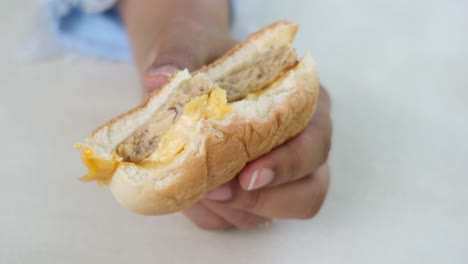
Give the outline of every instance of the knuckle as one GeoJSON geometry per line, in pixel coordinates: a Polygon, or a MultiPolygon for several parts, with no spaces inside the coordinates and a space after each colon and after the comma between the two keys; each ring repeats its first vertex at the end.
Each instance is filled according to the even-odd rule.
{"type": "Polygon", "coordinates": [[[212,231],[227,228],[228,226],[227,224],[222,221],[215,219],[209,219],[211,220],[199,221],[191,221],[198,227],[203,230],[210,231],[212,231]]]}
{"type": "Polygon", "coordinates": [[[310,219],[316,216],[320,211],[325,201],[326,196],[327,192],[327,188],[325,185],[321,190],[316,193],[313,194],[309,200],[310,201],[306,206],[306,207],[299,216],[300,219],[310,219]]]}
{"type": "Polygon", "coordinates": [[[255,211],[259,210],[264,202],[261,193],[260,189],[259,191],[254,191],[247,193],[241,204],[241,205],[245,210],[250,211],[255,211]]]}
{"type": "Polygon", "coordinates": [[[326,162],[328,158],[329,153],[331,149],[331,135],[322,131],[321,129],[316,127],[312,127],[311,133],[307,135],[307,139],[311,147],[310,154],[315,153],[313,157],[309,157],[313,160],[314,167],[319,166],[326,162]],[[315,152],[311,150],[315,148],[315,152]],[[313,142],[318,142],[314,145],[313,142]]]}
{"type": "Polygon", "coordinates": [[[310,219],[314,218],[319,212],[321,208],[323,203],[322,202],[316,203],[318,202],[313,202],[309,207],[305,209],[301,215],[300,214],[299,219],[307,220],[310,219]]]}
{"type": "Polygon", "coordinates": [[[295,148],[291,145],[287,145],[285,149],[283,154],[284,158],[282,163],[286,165],[283,166],[285,166],[283,170],[283,177],[285,181],[289,181],[294,180],[295,176],[301,174],[305,173],[301,171],[302,167],[301,165],[306,163],[306,155],[302,155],[305,153],[300,153],[299,149],[295,148]]]}
{"type": "Polygon", "coordinates": [[[251,214],[248,214],[243,216],[243,220],[242,218],[235,226],[241,229],[246,229],[253,228],[264,222],[264,220],[260,219],[256,216],[251,214]]]}

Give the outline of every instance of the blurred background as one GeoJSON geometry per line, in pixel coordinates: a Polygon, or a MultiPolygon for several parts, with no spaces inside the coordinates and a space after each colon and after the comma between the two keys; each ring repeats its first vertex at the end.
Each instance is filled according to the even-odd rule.
{"type": "Polygon", "coordinates": [[[117,204],[107,189],[81,183],[76,179],[86,171],[72,143],[82,140],[90,130],[140,102],[139,81],[132,65],[105,61],[80,55],[63,54],[32,62],[24,60],[37,38],[37,1],[0,1],[0,69],[2,88],[0,98],[0,112],[2,143],[0,175],[0,263],[278,263],[468,263],[468,92],[468,0],[412,0],[303,1],[299,0],[239,1],[233,33],[238,39],[278,19],[287,19],[301,24],[296,43],[299,53],[310,49],[318,64],[321,81],[330,91],[333,101],[334,137],[331,157],[332,181],[327,199],[319,215],[311,221],[279,221],[269,227],[246,231],[208,232],[199,230],[179,214],[157,217],[143,217],[131,213],[117,204]]]}

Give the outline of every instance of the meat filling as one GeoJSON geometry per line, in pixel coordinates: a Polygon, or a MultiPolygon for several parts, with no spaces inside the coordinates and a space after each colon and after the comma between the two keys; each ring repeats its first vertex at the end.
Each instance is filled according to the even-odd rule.
{"type": "Polygon", "coordinates": [[[227,91],[227,98],[229,102],[235,101],[246,97],[248,94],[257,92],[263,89],[283,74],[288,69],[294,66],[297,62],[296,54],[290,46],[283,46],[280,48],[272,51],[257,60],[247,67],[230,73],[222,78],[215,81],[218,86],[227,91]]]}
{"type": "MultiPolygon", "coordinates": [[[[117,153],[126,161],[137,163],[141,162],[155,151],[161,138],[179,118],[188,102],[199,96],[209,93],[214,87],[209,85],[210,81],[207,81],[203,75],[196,75],[196,76],[181,83],[175,92],[171,94],[166,102],[147,123],[139,128],[128,138],[118,146],[117,153]]],[[[224,77],[213,81],[221,88],[226,90],[228,102],[239,100],[247,96],[248,94],[258,92],[278,78],[288,69],[294,66],[297,62],[296,55],[293,49],[288,45],[269,52],[254,62],[239,69],[235,70],[224,77]]]]}
{"type": "Polygon", "coordinates": [[[204,80],[208,77],[198,75],[193,78],[187,80],[181,83],[176,92],[172,93],[166,102],[149,121],[138,129],[128,138],[118,146],[117,153],[126,161],[137,163],[141,162],[153,152],[157,147],[158,143],[161,138],[178,119],[183,112],[185,105],[191,100],[199,96],[209,93],[214,87],[207,84],[211,83],[204,80]]]}

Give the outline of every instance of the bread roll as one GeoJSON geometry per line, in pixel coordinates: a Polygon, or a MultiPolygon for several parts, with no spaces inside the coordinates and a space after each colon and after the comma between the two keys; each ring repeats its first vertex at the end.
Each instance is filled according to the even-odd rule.
{"type": "Polygon", "coordinates": [[[281,20],[253,34],[218,60],[191,74],[186,70],[175,73],[162,88],[152,93],[141,105],[97,128],[78,146],[82,151],[82,158],[90,172],[81,179],[88,182],[94,180],[103,185],[107,185],[117,201],[127,208],[139,214],[156,215],[177,212],[195,203],[209,191],[235,177],[247,163],[265,154],[303,130],[313,116],[319,90],[319,83],[315,63],[308,51],[298,63],[292,44],[298,26],[281,20]]]}

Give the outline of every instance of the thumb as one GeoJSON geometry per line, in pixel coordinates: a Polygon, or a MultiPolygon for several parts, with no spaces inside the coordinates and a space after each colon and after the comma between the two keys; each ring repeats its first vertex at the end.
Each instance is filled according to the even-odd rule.
{"type": "Polygon", "coordinates": [[[145,90],[149,93],[162,87],[162,86],[173,74],[175,72],[179,69],[178,67],[171,65],[163,65],[159,67],[150,67],[146,72],[144,75],[143,79],[145,90]]]}
{"type": "Polygon", "coordinates": [[[209,56],[207,46],[209,35],[205,33],[203,29],[197,24],[185,21],[177,21],[166,26],[160,33],[156,44],[153,50],[155,57],[151,64],[145,71],[143,80],[146,90],[150,92],[160,88],[172,75],[175,71],[187,69],[193,71],[207,62],[209,56]]]}
{"type": "Polygon", "coordinates": [[[150,92],[160,88],[172,75],[175,71],[186,69],[193,71],[206,64],[211,62],[219,57],[234,45],[234,42],[227,33],[222,33],[211,30],[192,21],[182,20],[177,20],[171,24],[169,24],[158,34],[158,40],[153,50],[154,59],[144,73],[143,79],[146,90],[150,92]]]}
{"type": "Polygon", "coordinates": [[[165,38],[157,49],[156,57],[152,64],[147,69],[144,74],[144,85],[147,91],[151,92],[159,88],[178,70],[188,69],[190,72],[203,64],[202,57],[204,56],[203,51],[199,49],[197,51],[195,46],[189,46],[190,41],[185,37],[175,36],[173,35],[165,38]]]}

